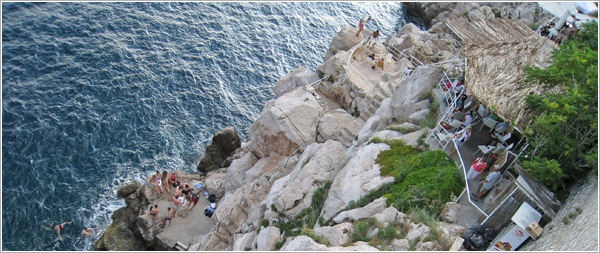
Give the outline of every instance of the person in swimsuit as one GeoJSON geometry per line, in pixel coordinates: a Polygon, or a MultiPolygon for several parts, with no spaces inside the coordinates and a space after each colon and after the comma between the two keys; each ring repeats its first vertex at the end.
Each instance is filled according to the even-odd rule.
{"type": "Polygon", "coordinates": [[[173,173],[175,172],[171,173],[169,180],[168,178],[168,183],[173,185],[173,187],[177,187],[178,186],[177,183],[177,177],[175,173],[173,173]]]}
{"type": "Polygon", "coordinates": [[[157,204],[155,204],[154,207],[152,207],[150,211],[150,215],[151,215],[155,216],[155,220],[158,220],[158,215],[160,210],[159,209],[157,204]]]}
{"type": "Polygon", "coordinates": [[[170,207],[168,207],[168,215],[160,222],[164,224],[167,220],[169,221],[169,225],[168,226],[172,225],[171,224],[171,219],[175,217],[175,213],[174,209],[173,209],[170,207]]]}
{"type": "Polygon", "coordinates": [[[368,19],[361,19],[359,23],[359,29],[357,33],[356,32],[356,37],[359,37],[360,32],[364,29],[364,24],[372,19],[371,18],[371,17],[366,18],[368,19]]]}
{"type": "Polygon", "coordinates": [[[192,188],[190,184],[186,183],[182,184],[183,188],[182,187],[181,193],[187,198],[189,194],[192,190],[192,188]]]}
{"type": "MultiPolygon", "coordinates": [[[[157,178],[156,174],[153,174],[150,179],[149,182],[152,187],[155,188],[156,192],[160,195],[162,193],[160,188],[157,182],[157,178]]],[[[160,178],[158,178],[158,181],[160,181],[160,178]]]]}
{"type": "Polygon", "coordinates": [[[161,179],[162,179],[162,182],[165,186],[166,190],[170,193],[170,187],[168,183],[167,176],[168,178],[168,174],[167,171],[163,171],[161,179]]]}
{"type": "Polygon", "coordinates": [[[62,240],[62,238],[60,234],[60,230],[63,229],[65,224],[70,224],[73,222],[71,221],[67,222],[65,222],[59,225],[54,226],[54,229],[56,229],[58,234],[59,240],[62,240]]]}
{"type": "Polygon", "coordinates": [[[186,202],[181,201],[180,198],[181,197],[183,197],[180,194],[176,194],[173,198],[174,212],[176,212],[177,211],[180,204],[184,204],[186,202]]]}
{"type": "Polygon", "coordinates": [[[90,228],[84,227],[84,229],[82,231],[82,235],[85,236],[95,236],[98,234],[94,234],[90,233],[91,230],[95,230],[98,228],[90,228]]]}
{"type": "Polygon", "coordinates": [[[193,205],[190,210],[194,210],[193,209],[197,204],[199,199],[199,195],[192,191],[188,197],[188,200],[191,202],[193,202],[193,205]]]}

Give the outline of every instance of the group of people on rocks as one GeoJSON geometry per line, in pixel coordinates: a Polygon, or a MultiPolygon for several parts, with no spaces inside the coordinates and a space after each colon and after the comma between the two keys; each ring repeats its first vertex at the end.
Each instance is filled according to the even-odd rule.
{"type": "MultiPolygon", "coordinates": [[[[166,171],[161,172],[157,171],[151,176],[148,183],[159,195],[159,196],[163,194],[163,185],[169,194],[172,185],[175,191],[172,200],[173,204],[167,208],[167,215],[160,221],[162,225],[169,221],[169,227],[171,224],[171,220],[176,217],[177,212],[179,208],[187,205],[190,206],[189,210],[193,210],[197,204],[200,198],[200,193],[203,187],[202,182],[196,182],[194,185],[197,191],[188,183],[181,183],[178,179],[177,175],[173,172],[170,174],[166,171]]],[[[216,198],[214,194],[210,194],[205,190],[201,193],[210,201],[210,205],[205,208],[205,215],[211,217],[216,207],[216,198]]],[[[158,216],[160,212],[158,204],[154,204],[150,209],[149,214],[155,217],[155,221],[159,219],[158,216]]]]}
{"type": "MultiPolygon", "coordinates": [[[[367,56],[373,60],[373,63],[371,67],[373,69],[378,68],[382,71],[384,70],[385,56],[384,56],[380,58],[376,58],[375,54],[371,52],[367,52],[367,56]]],[[[380,34],[380,30],[375,30],[370,36],[369,40],[365,43],[368,47],[372,47],[376,44],[377,44],[380,34]]],[[[358,30],[355,37],[359,37],[364,28],[365,23],[371,20],[371,16],[367,18],[359,20],[358,30]]]]}

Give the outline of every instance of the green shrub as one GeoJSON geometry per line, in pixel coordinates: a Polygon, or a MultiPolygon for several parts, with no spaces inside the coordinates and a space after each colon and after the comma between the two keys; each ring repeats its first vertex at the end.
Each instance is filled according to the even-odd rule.
{"type": "Polygon", "coordinates": [[[560,165],[555,159],[549,160],[543,157],[537,157],[530,161],[522,161],[521,163],[524,169],[540,182],[555,191],[560,187],[565,188],[565,181],[564,181],[567,177],[560,168],[560,165]]]}
{"type": "Polygon", "coordinates": [[[370,229],[376,224],[376,220],[373,218],[369,218],[364,220],[363,220],[355,224],[354,230],[350,237],[351,241],[354,242],[359,241],[363,241],[367,242],[371,239],[367,237],[367,235],[370,229]]]}
{"type": "Polygon", "coordinates": [[[261,223],[261,226],[264,227],[268,227],[270,223],[269,222],[267,219],[263,219],[261,223]]]}
{"type": "Polygon", "coordinates": [[[387,127],[386,130],[390,130],[399,132],[403,134],[411,133],[412,132],[418,129],[409,128],[405,128],[400,126],[389,126],[391,127],[387,127]]]}
{"type": "Polygon", "coordinates": [[[322,244],[329,246],[331,246],[330,242],[329,242],[325,236],[315,234],[313,230],[309,228],[304,228],[301,233],[301,235],[305,235],[311,238],[317,242],[317,243],[322,244]]]}
{"type": "Polygon", "coordinates": [[[376,236],[377,241],[381,243],[387,244],[397,237],[398,235],[396,230],[395,227],[391,226],[388,226],[384,228],[380,230],[379,230],[376,236]]]}

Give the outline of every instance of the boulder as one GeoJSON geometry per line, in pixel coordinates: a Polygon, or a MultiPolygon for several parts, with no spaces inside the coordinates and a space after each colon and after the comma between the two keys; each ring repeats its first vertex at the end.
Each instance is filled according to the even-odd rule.
{"type": "Polygon", "coordinates": [[[440,218],[451,223],[456,223],[458,219],[458,211],[460,207],[460,204],[453,202],[447,202],[445,205],[443,210],[441,214],[440,213],[440,218]]]}
{"type": "Polygon", "coordinates": [[[116,210],[111,217],[113,221],[107,228],[99,240],[94,246],[94,250],[123,251],[139,251],[144,250],[143,241],[136,238],[129,227],[130,225],[135,219],[137,215],[129,208],[121,208],[116,210]]]}
{"type": "Polygon", "coordinates": [[[352,143],[358,134],[364,124],[364,122],[359,118],[355,118],[346,111],[342,109],[336,109],[338,110],[329,111],[320,119],[317,131],[321,142],[325,142],[327,140],[335,140],[341,142],[344,146],[348,147],[352,145],[352,143]]]}
{"type": "Polygon", "coordinates": [[[287,156],[291,154],[299,148],[303,148],[316,140],[316,131],[320,116],[323,112],[323,108],[315,96],[310,92],[304,89],[296,89],[293,91],[285,94],[277,99],[267,102],[260,116],[248,130],[248,142],[245,147],[250,151],[260,158],[269,155],[272,151],[283,156],[287,156]]]}
{"type": "Polygon", "coordinates": [[[370,192],[378,189],[383,185],[394,181],[394,177],[382,177],[380,171],[380,167],[375,161],[379,153],[384,150],[389,150],[389,145],[381,143],[373,143],[357,150],[355,156],[349,160],[346,164],[338,173],[333,181],[327,198],[323,206],[321,215],[326,220],[330,219],[347,206],[350,201],[356,201],[370,192]]]}
{"type": "Polygon", "coordinates": [[[256,231],[253,231],[248,233],[242,234],[235,234],[233,237],[233,242],[234,240],[233,247],[232,251],[243,251],[247,248],[251,248],[252,247],[252,243],[254,240],[256,236],[256,231]]]}
{"type": "Polygon", "coordinates": [[[205,173],[209,172],[213,170],[219,169],[224,160],[234,152],[237,148],[241,147],[241,142],[239,137],[234,127],[227,127],[221,131],[217,133],[213,136],[211,145],[207,146],[205,153],[203,157],[197,167],[198,171],[205,173]]]}
{"type": "Polygon", "coordinates": [[[327,246],[323,245],[324,244],[319,244],[316,242],[311,238],[305,235],[301,235],[296,237],[291,241],[290,242],[285,244],[281,249],[281,251],[323,251],[327,250],[327,246]]]}
{"type": "MultiPolygon", "coordinates": [[[[325,54],[324,60],[326,61],[336,54],[341,50],[346,51],[350,49],[357,44],[360,40],[364,38],[363,36],[357,37],[356,34],[359,28],[352,27],[347,25],[342,28],[342,30],[335,35],[329,47],[329,48],[325,54]]],[[[366,31],[369,35],[370,33],[366,28],[362,31],[364,32],[366,31]]]]}
{"type": "Polygon", "coordinates": [[[388,119],[382,117],[378,115],[369,118],[360,131],[357,141],[357,145],[361,145],[369,140],[373,135],[375,133],[380,130],[384,129],[388,124],[388,119]]]}
{"type": "Polygon", "coordinates": [[[421,145],[418,143],[418,139],[424,134],[428,133],[431,129],[427,128],[424,128],[418,131],[406,134],[399,138],[400,140],[404,141],[405,144],[414,147],[418,147],[421,145]]]}
{"type": "Polygon", "coordinates": [[[222,169],[217,169],[219,170],[215,170],[208,173],[207,174],[202,184],[205,190],[211,194],[215,194],[216,198],[220,198],[224,195],[225,191],[225,190],[224,186],[227,178],[227,172],[222,169]]]}
{"type": "Polygon", "coordinates": [[[338,247],[330,247],[326,250],[329,251],[360,251],[358,252],[367,251],[379,251],[379,249],[369,245],[368,242],[365,242],[359,241],[354,243],[354,246],[344,247],[336,246],[338,247]]]}
{"type": "MultiPolygon", "coordinates": [[[[409,122],[418,123],[424,120],[429,116],[430,112],[431,111],[427,108],[424,108],[424,109],[417,111],[409,115],[408,120],[409,122]]],[[[424,100],[424,102],[429,102],[426,100],[424,100]]]]}
{"type": "Polygon", "coordinates": [[[423,224],[418,224],[418,225],[412,228],[408,233],[405,238],[409,240],[410,241],[412,241],[418,238],[424,239],[427,235],[429,235],[430,228],[427,226],[423,224]]]}
{"type": "Polygon", "coordinates": [[[270,251],[275,250],[276,242],[277,244],[280,240],[280,232],[279,228],[272,226],[268,226],[268,227],[261,229],[260,233],[256,236],[257,250],[260,251],[270,251]]]}
{"type": "Polygon", "coordinates": [[[374,134],[370,139],[371,140],[377,138],[386,140],[390,140],[397,139],[401,138],[403,134],[397,131],[389,130],[383,130],[374,134]]]}
{"type": "Polygon", "coordinates": [[[303,210],[311,205],[312,198],[318,187],[324,186],[327,181],[332,180],[337,173],[346,163],[347,159],[345,147],[340,142],[329,140],[322,144],[314,143],[306,148],[296,166],[291,173],[275,181],[267,198],[266,205],[270,208],[273,204],[279,212],[282,212],[289,216],[295,216],[303,210]]]}
{"type": "Polygon", "coordinates": [[[393,239],[390,245],[392,251],[409,251],[411,247],[409,240],[405,239],[393,239]]]}
{"type": "Polygon", "coordinates": [[[257,162],[257,158],[252,152],[248,152],[244,155],[237,159],[233,160],[231,164],[227,170],[225,179],[223,183],[223,188],[224,186],[225,191],[230,191],[239,187],[245,182],[246,172],[248,170],[257,162]]]}
{"type": "MultiPolygon", "coordinates": [[[[159,225],[160,220],[155,220],[154,216],[147,214],[143,215],[137,216],[136,225],[138,230],[142,236],[147,245],[153,245],[156,235],[162,232],[164,230],[159,225]]],[[[160,218],[164,218],[164,215],[159,217],[160,218]]]]}
{"type": "Polygon", "coordinates": [[[372,216],[374,218],[381,224],[385,227],[390,226],[388,225],[404,224],[406,216],[404,213],[399,212],[396,208],[392,207],[388,207],[381,212],[376,214],[372,216]]]}
{"type": "Polygon", "coordinates": [[[375,200],[367,205],[363,207],[341,212],[332,220],[336,223],[340,223],[350,221],[356,221],[373,216],[377,214],[382,212],[387,207],[386,198],[381,197],[375,200]]]}
{"type": "Polygon", "coordinates": [[[416,244],[417,251],[433,251],[437,250],[439,246],[434,242],[429,241],[427,242],[420,242],[416,244]]]}
{"type": "Polygon", "coordinates": [[[415,72],[401,82],[400,82],[399,86],[394,92],[392,96],[392,102],[391,106],[393,111],[394,116],[398,121],[403,122],[409,120],[410,115],[416,112],[427,108],[429,102],[421,102],[431,92],[434,85],[438,83],[443,74],[440,68],[433,66],[422,66],[415,69],[415,72]]]}
{"type": "Polygon", "coordinates": [[[287,93],[299,87],[307,85],[319,80],[318,74],[315,72],[305,67],[301,66],[301,67],[281,78],[273,88],[273,91],[276,97],[279,97],[286,93],[287,93]]]}
{"type": "Polygon", "coordinates": [[[321,236],[325,237],[329,242],[331,246],[340,246],[348,242],[350,238],[350,236],[353,232],[354,228],[352,223],[345,222],[336,225],[332,227],[328,226],[316,228],[314,228],[314,233],[321,236]]]}
{"type": "Polygon", "coordinates": [[[122,197],[120,198],[125,198],[131,194],[136,192],[139,187],[140,189],[141,185],[139,182],[135,181],[131,181],[119,188],[119,189],[117,192],[117,196],[122,197]]]}

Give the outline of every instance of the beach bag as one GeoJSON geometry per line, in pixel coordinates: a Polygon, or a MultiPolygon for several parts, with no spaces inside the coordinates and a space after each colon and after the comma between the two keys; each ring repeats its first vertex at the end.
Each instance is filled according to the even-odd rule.
{"type": "Polygon", "coordinates": [[[209,217],[213,217],[212,216],[214,213],[214,209],[209,207],[206,207],[204,211],[205,216],[209,217]]]}

